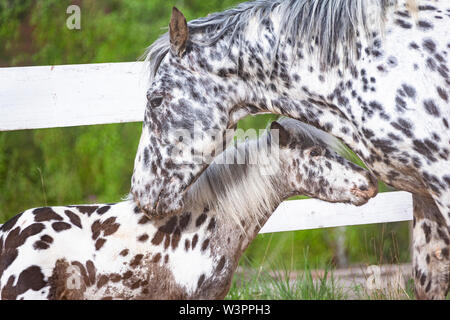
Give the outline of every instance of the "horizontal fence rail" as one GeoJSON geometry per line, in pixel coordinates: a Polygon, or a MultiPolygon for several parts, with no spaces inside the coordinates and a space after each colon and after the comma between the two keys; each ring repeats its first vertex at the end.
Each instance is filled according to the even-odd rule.
{"type": "Polygon", "coordinates": [[[391,192],[381,193],[364,205],[359,207],[347,204],[335,203],[330,203],[314,199],[284,201],[272,215],[260,231],[260,233],[269,233],[283,231],[306,230],[311,229],[346,226],[370,224],[407,221],[412,220],[413,214],[413,208],[412,195],[407,192],[399,191],[401,192],[391,192]]]}
{"type": "MultiPolygon", "coordinates": [[[[0,131],[63,127],[142,121],[146,104],[146,90],[148,86],[148,72],[146,62],[129,62],[123,63],[47,66],[0,68],[0,131]]],[[[259,233],[264,233],[369,224],[405,221],[412,220],[413,208],[411,194],[406,192],[389,192],[380,194],[361,207],[344,204],[335,204],[313,199],[286,201],[281,204],[259,233]]]]}
{"type": "Polygon", "coordinates": [[[143,121],[144,112],[146,104],[146,90],[148,83],[146,63],[142,62],[117,63],[24,67],[0,68],[0,131],[60,127],[143,121]]]}

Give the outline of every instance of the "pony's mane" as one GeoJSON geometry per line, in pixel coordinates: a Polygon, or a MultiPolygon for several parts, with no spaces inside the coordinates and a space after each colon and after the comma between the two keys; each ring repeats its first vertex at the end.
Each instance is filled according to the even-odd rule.
{"type": "MultiPolygon", "coordinates": [[[[199,45],[212,45],[216,43],[226,35],[230,36],[229,42],[240,41],[242,32],[255,17],[262,27],[265,18],[275,11],[283,18],[279,30],[295,41],[294,48],[303,43],[315,43],[318,57],[321,68],[327,69],[337,64],[336,53],[338,49],[345,50],[348,56],[354,52],[358,30],[362,30],[366,33],[366,37],[371,38],[370,29],[378,26],[368,25],[373,22],[368,20],[369,11],[368,7],[375,8],[369,13],[373,14],[381,29],[388,7],[397,4],[398,0],[257,0],[242,3],[233,8],[193,20],[188,23],[189,31],[192,35],[200,33],[204,34],[199,45]]],[[[169,36],[166,32],[148,48],[144,56],[150,63],[150,74],[152,80],[158,69],[161,62],[169,51],[169,36]]],[[[273,48],[275,52],[279,49],[282,33],[276,35],[278,45],[273,48]]],[[[417,0],[406,0],[410,8],[415,4],[417,0]]],[[[311,46],[305,46],[309,51],[311,46]]]]}
{"type": "MultiPolygon", "coordinates": [[[[258,140],[250,140],[232,145],[219,155],[213,161],[188,191],[185,198],[187,206],[208,206],[223,218],[232,220],[242,226],[242,222],[258,222],[268,214],[273,212],[277,205],[283,200],[280,188],[284,186],[280,179],[280,158],[277,153],[265,152],[268,150],[260,147],[264,144],[270,145],[272,138],[271,131],[267,130],[258,140]],[[227,164],[223,159],[234,159],[239,156],[245,162],[227,164]]],[[[285,118],[277,121],[295,137],[304,141],[308,140],[314,145],[332,149],[338,152],[343,149],[343,144],[336,138],[314,127],[296,120],[285,118]]]]}

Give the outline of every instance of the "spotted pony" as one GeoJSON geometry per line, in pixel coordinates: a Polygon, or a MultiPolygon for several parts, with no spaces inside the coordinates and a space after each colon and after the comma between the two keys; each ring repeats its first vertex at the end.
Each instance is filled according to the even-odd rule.
{"type": "Polygon", "coordinates": [[[234,128],[238,120],[249,114],[274,113],[304,121],[337,137],[358,154],[376,177],[398,189],[413,192],[415,205],[414,258],[416,295],[420,298],[443,298],[449,289],[450,255],[450,76],[449,63],[450,41],[450,2],[442,0],[258,0],[243,3],[234,8],[187,22],[180,11],[174,7],[168,33],[164,34],[149,47],[147,56],[150,66],[150,87],[147,93],[148,102],[133,174],[131,193],[137,205],[151,215],[160,216],[181,212],[184,206],[183,195],[210,163],[204,159],[221,144],[227,128],[234,128]],[[179,131],[192,133],[179,135],[179,131]]]}
{"type": "Polygon", "coordinates": [[[331,202],[343,202],[358,205],[364,204],[377,193],[377,181],[370,173],[346,160],[336,153],[339,143],[332,137],[314,128],[291,119],[285,119],[271,124],[272,130],[262,135],[259,139],[240,143],[229,148],[215,159],[186,195],[186,207],[182,213],[160,219],[150,218],[130,200],[112,204],[38,208],[25,211],[7,222],[0,228],[0,298],[5,299],[221,299],[227,294],[240,256],[281,201],[295,194],[304,194],[331,202]],[[260,146],[264,143],[272,147],[279,145],[279,153],[260,146]]]}

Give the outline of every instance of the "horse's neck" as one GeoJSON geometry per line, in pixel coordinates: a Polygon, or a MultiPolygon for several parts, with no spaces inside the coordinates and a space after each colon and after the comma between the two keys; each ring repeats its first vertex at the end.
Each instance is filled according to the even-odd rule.
{"type": "MultiPolygon", "coordinates": [[[[219,244],[211,246],[211,250],[210,255],[218,257],[225,257],[227,261],[231,261],[234,265],[234,268],[230,269],[229,272],[234,273],[234,271],[240,258],[249,245],[255,238],[268,219],[275,210],[277,206],[274,206],[272,210],[267,210],[266,214],[261,217],[258,221],[251,219],[244,221],[239,225],[229,217],[223,215],[223,213],[219,214],[213,211],[208,212],[217,218],[216,229],[209,236],[214,243],[219,244]]],[[[201,214],[197,214],[194,219],[199,219],[201,214]]],[[[249,212],[249,216],[252,217],[252,216],[249,212]]]]}
{"type": "MultiPolygon", "coordinates": [[[[294,51],[289,45],[285,46],[288,36],[283,34],[280,38],[280,50],[276,52],[273,49],[283,20],[279,12],[276,10],[270,14],[271,27],[258,26],[258,23],[252,23],[243,31],[242,36],[244,40],[232,42],[230,60],[236,64],[237,68],[243,75],[247,74],[246,80],[236,87],[245,88],[246,92],[244,96],[248,98],[248,103],[262,107],[262,112],[270,112],[285,115],[314,125],[341,139],[356,152],[361,155],[367,154],[367,149],[360,134],[361,119],[359,119],[361,106],[351,102],[352,83],[358,95],[363,91],[361,83],[363,76],[359,74],[363,68],[354,58],[348,65],[342,63],[323,71],[316,55],[318,48],[313,48],[312,55],[307,47],[312,44],[305,44],[294,51]]],[[[379,33],[379,24],[376,20],[379,15],[379,7],[367,5],[368,20],[374,20],[372,30],[359,30],[360,35],[365,34],[357,39],[359,50],[363,51],[370,46],[369,40],[365,38],[366,31],[370,34],[379,33]]],[[[222,49],[229,41],[225,38],[216,45],[222,49]]],[[[340,48],[336,53],[341,61],[346,57],[340,48]]]]}

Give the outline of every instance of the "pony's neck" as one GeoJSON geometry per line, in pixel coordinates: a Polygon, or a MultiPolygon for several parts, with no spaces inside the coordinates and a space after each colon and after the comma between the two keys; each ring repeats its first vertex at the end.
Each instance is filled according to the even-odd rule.
{"type": "MultiPolygon", "coordinates": [[[[195,254],[191,254],[192,259],[198,259],[199,254],[203,256],[203,261],[212,266],[211,271],[208,275],[205,281],[215,285],[207,288],[211,293],[207,292],[203,289],[192,296],[194,298],[207,298],[223,299],[231,285],[233,277],[241,257],[244,252],[257,235],[262,227],[276,208],[275,203],[271,209],[267,208],[264,215],[260,216],[259,221],[249,219],[242,222],[242,228],[236,225],[234,221],[208,207],[203,208],[199,205],[187,208],[188,212],[192,212],[190,226],[185,230],[181,236],[191,241],[188,242],[189,250],[194,250],[195,254]]],[[[179,251],[174,253],[183,256],[186,254],[183,246],[179,246],[179,251]]],[[[187,259],[190,259],[191,251],[188,251],[187,259]]],[[[247,215],[251,216],[251,212],[247,212],[247,215]]],[[[180,263],[184,260],[177,259],[180,263]]],[[[195,264],[189,262],[195,268],[195,264]]]]}
{"type": "MultiPolygon", "coordinates": [[[[301,32],[295,33],[284,26],[284,21],[292,19],[292,25],[307,31],[308,25],[295,20],[324,18],[331,27],[333,20],[326,15],[314,17],[286,17],[282,7],[284,3],[279,4],[263,13],[263,9],[247,9],[249,13],[240,13],[250,19],[245,27],[225,33],[222,38],[207,49],[204,55],[210,56],[212,52],[228,52],[226,58],[213,63],[216,73],[220,74],[232,70],[231,74],[224,78],[224,82],[229,86],[229,79],[238,78],[232,85],[235,90],[231,94],[230,117],[234,123],[248,114],[271,112],[288,116],[314,125],[341,139],[356,152],[363,156],[369,154],[360,134],[360,106],[352,105],[349,101],[352,83],[359,88],[364,77],[361,72],[358,59],[348,58],[364,54],[364,49],[370,48],[376,37],[381,33],[384,17],[389,15],[383,10],[391,10],[390,6],[381,6],[379,1],[372,0],[359,7],[357,2],[352,2],[355,6],[351,8],[353,17],[344,19],[345,25],[336,27],[331,40],[336,47],[328,45],[323,35],[321,42],[313,42],[315,31],[320,32],[320,21],[312,21],[313,30],[298,43],[292,37],[300,37],[301,32]],[[346,39],[346,30],[354,30],[348,26],[358,22],[358,32],[346,39]],[[332,59],[323,53],[333,52],[332,59]],[[324,62],[324,57],[333,60],[324,62]],[[251,16],[250,10],[257,12],[251,16]],[[364,13],[364,18],[356,16],[364,13]]],[[[194,39],[209,38],[211,34],[197,34],[194,39]]],[[[304,14],[309,10],[292,10],[293,14],[304,14]]],[[[341,12],[347,9],[341,2],[341,12]]],[[[405,1],[399,0],[400,5],[405,1]]],[[[309,2],[298,1],[303,4],[309,2]]],[[[338,18],[336,13],[333,18],[338,18]]]]}
{"type": "MultiPolygon", "coordinates": [[[[221,231],[220,238],[224,241],[230,239],[228,247],[231,248],[229,255],[237,263],[244,252],[259,233],[262,228],[280,203],[272,203],[272,207],[265,207],[264,213],[260,214],[258,221],[254,219],[252,220],[242,221],[241,226],[236,226],[236,224],[228,219],[223,222],[224,227],[221,231]]],[[[251,213],[249,212],[246,214],[251,215],[251,213]]]]}
{"type": "Polygon", "coordinates": [[[232,267],[226,273],[222,274],[222,277],[231,281],[231,279],[236,269],[242,255],[255,238],[259,233],[261,229],[281,202],[280,200],[275,202],[271,202],[269,206],[265,204],[260,204],[265,209],[261,209],[257,218],[252,214],[253,212],[246,210],[242,211],[243,216],[252,217],[249,219],[243,220],[237,225],[235,221],[226,216],[226,212],[218,212],[212,209],[209,211],[217,217],[217,228],[212,236],[219,245],[212,248],[211,255],[217,257],[222,256],[232,263],[232,267]]]}

